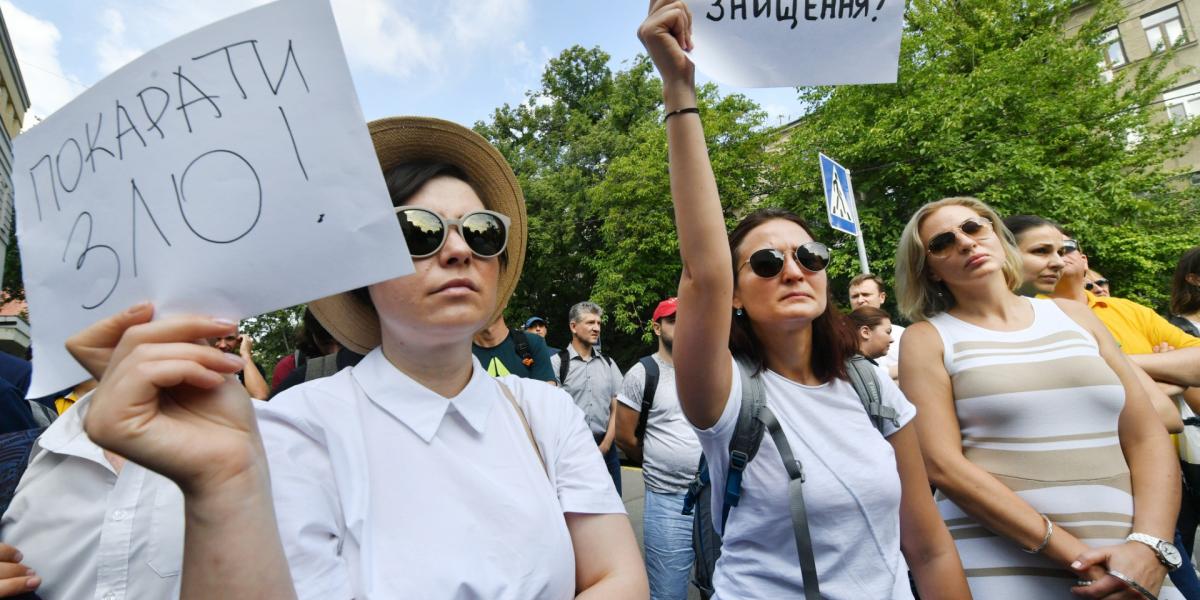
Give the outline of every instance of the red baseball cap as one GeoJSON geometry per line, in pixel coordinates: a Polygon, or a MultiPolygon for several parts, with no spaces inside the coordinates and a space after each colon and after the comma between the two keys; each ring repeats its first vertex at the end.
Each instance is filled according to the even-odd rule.
{"type": "Polygon", "coordinates": [[[678,301],[676,297],[671,297],[659,303],[653,313],[652,321],[657,322],[662,318],[674,315],[676,313],[678,301]]]}

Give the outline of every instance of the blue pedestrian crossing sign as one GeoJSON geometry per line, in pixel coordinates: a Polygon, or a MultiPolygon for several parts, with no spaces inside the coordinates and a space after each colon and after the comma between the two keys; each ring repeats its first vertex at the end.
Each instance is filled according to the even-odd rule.
{"type": "Polygon", "coordinates": [[[845,168],[823,153],[819,153],[819,158],[830,225],[834,229],[855,236],[859,236],[859,226],[851,182],[850,174],[845,168]]]}

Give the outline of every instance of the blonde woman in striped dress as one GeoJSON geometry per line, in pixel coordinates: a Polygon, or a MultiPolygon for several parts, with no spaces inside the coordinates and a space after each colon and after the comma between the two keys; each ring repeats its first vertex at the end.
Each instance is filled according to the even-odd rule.
{"type": "Polygon", "coordinates": [[[1166,579],[1171,552],[1151,543],[1125,540],[1131,532],[1170,541],[1179,504],[1179,476],[1169,439],[1124,356],[1100,321],[1082,303],[1024,298],[1012,292],[1021,282],[1021,261],[1011,235],[991,208],[973,198],[949,198],[923,206],[902,232],[896,263],[900,311],[915,323],[904,335],[900,375],[901,389],[918,408],[917,425],[929,477],[939,491],[939,508],[955,540],[975,599],[1122,598],[1182,598],[1166,579]]]}

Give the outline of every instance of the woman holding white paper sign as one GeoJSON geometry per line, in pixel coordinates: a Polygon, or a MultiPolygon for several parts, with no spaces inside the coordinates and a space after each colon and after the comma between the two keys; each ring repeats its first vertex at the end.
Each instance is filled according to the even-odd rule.
{"type": "MultiPolygon", "coordinates": [[[[492,321],[507,303],[523,264],[526,227],[524,201],[513,173],[501,155],[476,133],[444,120],[405,117],[374,121],[369,127],[416,273],[310,303],[313,313],[344,347],[367,354],[359,364],[332,376],[291,388],[257,410],[270,473],[270,489],[284,550],[299,597],[327,599],[372,598],[645,598],[649,589],[630,524],[580,412],[565,391],[514,377],[491,378],[471,355],[472,335],[492,321]]],[[[223,365],[191,364],[187,355],[170,364],[202,383],[223,365]]],[[[112,419],[121,421],[123,397],[105,393],[98,405],[112,419]]],[[[205,450],[204,440],[178,452],[205,450]]],[[[139,355],[166,352],[158,343],[139,355]]],[[[194,567],[211,574],[211,563],[194,567]]],[[[114,366],[139,374],[140,367],[114,366]]],[[[266,472],[259,459],[253,472],[266,472]]]]}
{"type": "Polygon", "coordinates": [[[905,557],[924,600],[970,598],[954,544],[938,516],[928,485],[914,428],[908,425],[915,411],[888,377],[876,377],[881,405],[872,407],[881,418],[873,423],[849,380],[847,360],[856,353],[855,343],[831,299],[824,270],[830,255],[797,215],[773,208],[747,215],[728,235],[696,101],[693,68],[684,50],[691,48],[691,15],[683,1],[656,0],[638,33],[663,78],[671,185],[684,271],[680,284],[675,359],[680,403],[701,440],[711,477],[713,525],[724,537],[712,582],[716,598],[910,599],[905,557]],[[725,483],[736,468],[729,451],[743,405],[753,400],[743,389],[758,388],[765,394],[764,426],[773,433],[763,436],[754,459],[743,468],[741,493],[722,527],[725,483]],[[809,543],[804,544],[795,507],[795,481],[803,491],[809,543]],[[786,459],[785,446],[803,467],[802,477],[786,459]],[[749,365],[745,377],[735,360],[749,365]]]}

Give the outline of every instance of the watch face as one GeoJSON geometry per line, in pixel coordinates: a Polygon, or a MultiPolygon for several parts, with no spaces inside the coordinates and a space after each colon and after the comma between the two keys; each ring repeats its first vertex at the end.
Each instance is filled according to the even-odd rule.
{"type": "Polygon", "coordinates": [[[1172,568],[1176,568],[1182,564],[1182,559],[1178,549],[1173,545],[1165,542],[1159,544],[1158,547],[1162,557],[1172,568]]]}

